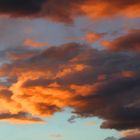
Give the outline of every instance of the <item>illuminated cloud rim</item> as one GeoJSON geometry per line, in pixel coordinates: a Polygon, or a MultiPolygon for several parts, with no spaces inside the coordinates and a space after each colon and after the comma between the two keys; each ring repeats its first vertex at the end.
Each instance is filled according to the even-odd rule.
{"type": "Polygon", "coordinates": [[[124,51],[131,52],[138,52],[139,54],[140,50],[140,30],[138,29],[136,30],[131,30],[127,33],[126,34],[121,36],[110,42],[111,41],[103,41],[102,44],[105,48],[110,49],[108,50],[119,52],[119,51],[126,52],[124,51]]]}

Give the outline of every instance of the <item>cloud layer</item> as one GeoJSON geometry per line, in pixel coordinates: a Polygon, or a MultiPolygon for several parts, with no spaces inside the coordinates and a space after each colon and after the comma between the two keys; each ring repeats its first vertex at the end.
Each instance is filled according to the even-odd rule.
{"type": "Polygon", "coordinates": [[[0,0],[0,14],[3,15],[8,15],[14,17],[42,17],[50,19],[55,21],[70,22],[77,16],[88,16],[94,19],[109,17],[116,16],[138,17],[140,16],[140,12],[139,8],[140,4],[139,0],[135,0],[131,1],[130,0],[120,1],[116,1],[114,0],[110,2],[109,0],[99,0],[95,1],[91,0],[70,0],[72,1],[66,0],[38,0],[11,0],[13,1],[9,0],[3,1],[5,0],[0,0]]]}

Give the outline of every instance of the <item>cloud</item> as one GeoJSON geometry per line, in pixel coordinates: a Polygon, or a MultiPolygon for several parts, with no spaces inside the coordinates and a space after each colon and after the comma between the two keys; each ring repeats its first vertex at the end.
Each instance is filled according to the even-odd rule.
{"type": "Polygon", "coordinates": [[[132,30],[130,31],[126,34],[121,36],[110,42],[108,41],[104,41],[102,44],[108,49],[114,51],[125,51],[136,52],[140,52],[140,30],[132,30]]]}
{"type": "Polygon", "coordinates": [[[108,0],[99,1],[93,2],[92,0],[88,0],[90,1],[86,1],[88,2],[84,4],[80,7],[84,13],[92,18],[96,18],[96,19],[108,17],[117,16],[123,16],[132,17],[130,18],[135,17],[139,17],[140,15],[139,16],[139,11],[138,7],[140,4],[140,2],[138,0],[134,0],[133,2],[128,0],[124,1],[111,1],[111,2],[108,0]]]}
{"type": "Polygon", "coordinates": [[[35,55],[36,53],[36,51],[34,50],[27,50],[21,47],[18,49],[7,49],[3,51],[2,52],[6,55],[6,59],[7,58],[10,60],[14,61],[18,61],[24,59],[28,59],[35,55]]]}
{"type": "Polygon", "coordinates": [[[126,130],[121,132],[121,134],[125,137],[132,137],[140,135],[140,130],[138,129],[133,129],[131,130],[126,130]]]}
{"type": "Polygon", "coordinates": [[[66,38],[71,41],[75,41],[80,40],[85,41],[89,43],[93,43],[99,40],[104,37],[107,33],[103,32],[104,33],[91,32],[87,32],[84,36],[78,37],[74,37],[66,38]]]}
{"type": "Polygon", "coordinates": [[[26,39],[25,41],[24,39],[23,45],[29,47],[36,48],[40,48],[48,46],[48,43],[46,42],[41,42],[35,41],[31,39],[26,39]]]}
{"type": "Polygon", "coordinates": [[[85,36],[85,40],[90,43],[93,43],[97,41],[103,37],[106,33],[100,33],[88,32],[85,36]]]}
{"type": "Polygon", "coordinates": [[[91,126],[95,126],[96,124],[97,123],[92,121],[90,122],[86,122],[86,124],[84,125],[91,126]]]}
{"type": "Polygon", "coordinates": [[[41,8],[42,10],[42,4],[46,1],[44,0],[39,0],[41,1],[36,0],[32,1],[33,0],[20,0],[22,1],[15,0],[11,1],[9,0],[5,1],[1,0],[0,3],[1,6],[0,7],[1,11],[0,9],[1,14],[8,14],[12,16],[28,16],[33,15],[39,12],[40,12],[41,8]]]}
{"type": "Polygon", "coordinates": [[[138,129],[134,129],[130,130],[122,131],[121,133],[123,137],[124,138],[119,139],[122,140],[139,140],[140,138],[140,130],[138,129]]]}
{"type": "Polygon", "coordinates": [[[44,122],[44,121],[37,117],[33,117],[29,115],[28,114],[23,112],[20,112],[16,114],[4,113],[0,114],[0,121],[10,122],[11,123],[22,124],[26,124],[39,123],[43,124],[44,122]]]}
{"type": "Polygon", "coordinates": [[[77,121],[74,121],[78,118],[80,118],[80,116],[72,115],[67,121],[70,123],[75,123],[77,121]]]}
{"type": "Polygon", "coordinates": [[[70,43],[64,45],[48,47],[47,49],[37,52],[27,59],[13,60],[10,59],[10,62],[3,64],[0,68],[0,76],[6,81],[1,85],[0,94],[1,94],[0,99],[1,104],[0,107],[0,112],[5,113],[16,114],[23,112],[32,116],[36,116],[40,118],[49,117],[53,115],[57,112],[62,112],[67,106],[75,110],[72,112],[80,118],[96,116],[104,120],[103,124],[100,126],[103,128],[110,128],[120,130],[137,129],[140,125],[140,111],[139,107],[140,103],[140,97],[139,93],[140,89],[139,85],[140,83],[140,61],[135,61],[140,59],[140,55],[134,54],[117,52],[111,52],[107,50],[97,50],[85,44],[70,43]]]}
{"type": "Polygon", "coordinates": [[[33,0],[23,0],[17,1],[19,0],[13,0],[12,2],[9,0],[5,0],[7,1],[0,0],[0,11],[1,15],[7,15],[13,17],[29,17],[31,18],[42,17],[50,19],[54,21],[69,22],[70,22],[77,16],[88,16],[94,19],[102,18],[107,17],[120,16],[135,17],[139,17],[140,10],[139,9],[140,4],[139,0],[135,0],[131,1],[127,0],[123,1],[113,1],[105,0],[99,1],[101,0],[96,1],[88,0],[70,0],[72,1],[66,0],[59,0],[59,2],[56,0],[39,0],[41,1],[36,0],[32,1],[33,0]]]}
{"type": "Polygon", "coordinates": [[[113,137],[108,137],[103,140],[118,140],[116,138],[112,136],[113,137]]]}
{"type": "Polygon", "coordinates": [[[60,134],[53,134],[51,135],[50,136],[50,137],[55,138],[62,138],[62,135],[60,134]]]}

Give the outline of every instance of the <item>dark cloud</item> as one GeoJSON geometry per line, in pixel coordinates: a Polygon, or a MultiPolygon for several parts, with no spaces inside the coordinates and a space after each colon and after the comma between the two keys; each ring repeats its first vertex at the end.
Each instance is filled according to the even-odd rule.
{"type": "Polygon", "coordinates": [[[140,3],[139,0],[135,0],[131,1],[129,0],[121,1],[117,1],[101,0],[96,1],[88,0],[70,0],[72,1],[66,0],[17,0],[0,0],[0,11],[1,15],[8,15],[14,17],[42,17],[50,19],[55,21],[70,22],[77,16],[83,15],[84,16],[86,15],[92,18],[96,19],[98,18],[111,17],[115,15],[121,15],[129,17],[139,17],[139,7],[140,3]]]}
{"type": "Polygon", "coordinates": [[[104,42],[103,43],[104,46],[113,51],[125,51],[136,52],[140,52],[140,30],[133,30],[129,31],[126,35],[123,35],[119,37],[111,42],[106,41],[104,42]]]}
{"type": "Polygon", "coordinates": [[[43,123],[43,120],[39,119],[41,118],[33,117],[31,116],[26,113],[22,112],[18,112],[20,113],[14,114],[6,113],[0,114],[0,121],[6,121],[16,123],[43,123]]]}
{"type": "MultiPolygon", "coordinates": [[[[9,0],[3,1],[5,0],[0,0],[0,13],[3,15],[8,15],[14,17],[45,17],[49,18],[53,20],[64,21],[71,21],[73,17],[72,17],[73,15],[71,10],[75,8],[81,3],[84,3],[80,0],[75,0],[77,1],[71,0],[73,1],[68,1],[60,0],[59,2],[56,0],[20,0],[9,0]]],[[[74,15],[76,11],[77,10],[74,10],[74,15]]]]}
{"type": "Polygon", "coordinates": [[[140,137],[133,137],[131,138],[122,138],[118,140],[139,140],[140,138],[140,137]]]}
{"type": "Polygon", "coordinates": [[[11,0],[13,1],[9,0],[0,0],[0,12],[3,14],[10,14],[12,16],[28,16],[36,14],[42,9],[42,4],[47,1],[45,0],[38,0],[40,1],[36,0],[11,0]]]}
{"type": "Polygon", "coordinates": [[[68,120],[68,122],[73,123],[77,122],[74,120],[81,117],[80,116],[72,115],[68,120]]]}
{"type": "MultiPolygon", "coordinates": [[[[21,112],[25,112],[34,116],[44,117],[51,116],[56,112],[60,112],[64,110],[65,107],[69,107],[73,108],[73,112],[79,117],[87,117],[96,116],[105,120],[101,126],[103,128],[110,128],[120,130],[134,129],[140,127],[140,97],[139,93],[140,89],[140,61],[139,63],[140,56],[137,54],[131,53],[112,52],[105,50],[97,50],[85,44],[70,43],[59,46],[53,46],[34,54],[26,59],[12,60],[10,59],[9,63],[3,64],[0,68],[0,76],[6,80],[9,84],[1,89],[11,93],[7,93],[7,97],[10,102],[7,101],[3,95],[0,99],[2,104],[0,108],[13,114],[21,112]],[[16,79],[14,80],[9,80],[10,79],[16,79]]],[[[73,122],[74,116],[68,120],[73,122]]]]}

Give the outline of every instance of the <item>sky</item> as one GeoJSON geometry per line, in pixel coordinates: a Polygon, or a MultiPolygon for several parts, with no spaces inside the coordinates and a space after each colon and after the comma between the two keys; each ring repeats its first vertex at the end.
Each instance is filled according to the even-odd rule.
{"type": "Polygon", "coordinates": [[[139,140],[140,138],[140,53],[140,0],[111,0],[53,0],[0,0],[0,132],[1,130],[0,140],[93,140],[139,140]]]}

